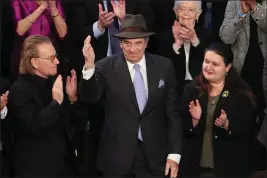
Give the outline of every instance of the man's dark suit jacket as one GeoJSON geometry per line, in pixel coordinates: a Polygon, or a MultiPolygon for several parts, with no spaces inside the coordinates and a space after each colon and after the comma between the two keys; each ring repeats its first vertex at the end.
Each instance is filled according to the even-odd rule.
{"type": "Polygon", "coordinates": [[[127,173],[131,167],[137,144],[137,135],[139,126],[141,126],[144,145],[149,166],[154,174],[163,176],[164,172],[167,155],[171,153],[176,154],[181,154],[181,142],[182,132],[181,121],[175,104],[177,100],[176,93],[176,82],[174,68],[172,62],[168,59],[147,53],[145,55],[147,71],[148,87],[148,100],[145,109],[141,115],[139,111],[135,92],[126,61],[122,54],[106,58],[96,63],[95,72],[93,76],[88,80],[82,79],[80,85],[80,94],[82,102],[93,103],[97,102],[104,97],[105,109],[105,122],[99,147],[98,166],[105,172],[110,172],[118,175],[127,173]],[[163,80],[165,85],[159,88],[159,85],[159,80],[163,80]]]}
{"type": "MultiPolygon", "coordinates": [[[[253,127],[253,107],[251,99],[243,93],[240,92],[235,89],[225,86],[215,108],[213,118],[213,124],[221,113],[221,109],[225,110],[227,117],[229,120],[229,132],[222,128],[213,125],[212,134],[212,140],[215,170],[216,176],[225,177],[249,177],[249,145],[253,127]],[[227,97],[224,97],[223,94],[226,90],[229,93],[227,97]]],[[[180,175],[184,176],[195,177],[198,172],[199,165],[200,163],[204,136],[205,132],[207,112],[208,98],[208,92],[201,92],[197,89],[198,85],[193,82],[185,87],[185,90],[180,101],[179,108],[180,113],[183,119],[184,140],[183,145],[183,154],[180,165],[180,175]],[[202,115],[199,124],[194,128],[192,124],[192,118],[189,112],[188,104],[192,101],[194,101],[198,99],[202,109],[202,115]]]]}
{"type": "MultiPolygon", "coordinates": [[[[6,116],[7,117],[3,120],[0,119],[0,127],[1,125],[0,132],[1,130],[0,140],[1,140],[4,147],[4,149],[7,153],[9,151],[10,139],[8,132],[9,133],[8,123],[6,118],[8,117],[6,116]]],[[[5,92],[9,90],[10,85],[8,81],[4,78],[0,77],[0,96],[5,93],[5,92]]]]}
{"type": "MultiPolygon", "coordinates": [[[[70,30],[74,39],[78,42],[80,48],[82,50],[83,42],[89,34],[92,38],[92,44],[94,48],[96,55],[96,61],[97,61],[106,57],[108,48],[108,30],[106,29],[103,35],[97,39],[94,37],[93,28],[93,24],[99,19],[99,15],[98,4],[102,4],[103,10],[104,8],[103,0],[80,0],[72,3],[72,7],[71,15],[68,20],[70,25],[70,30]]],[[[148,29],[151,30],[153,23],[153,16],[149,1],[130,0],[126,0],[126,14],[142,14],[147,22],[148,29]]]]}
{"type": "MultiPolygon", "coordinates": [[[[169,29],[164,32],[160,35],[158,36],[157,53],[158,54],[167,58],[171,59],[173,62],[175,67],[176,77],[178,84],[178,94],[181,95],[184,89],[185,84],[186,62],[186,56],[183,44],[179,50],[180,54],[176,54],[174,50],[173,51],[173,46],[174,40],[171,27],[169,27],[169,29]]],[[[205,35],[203,34],[201,29],[195,26],[195,30],[200,42],[199,46],[194,47],[193,45],[190,45],[189,60],[189,69],[190,73],[193,78],[194,79],[200,72],[202,68],[202,65],[204,57],[204,51],[207,46],[208,46],[208,42],[209,40],[205,38],[205,35]]]]}
{"type": "Polygon", "coordinates": [[[82,106],[78,101],[72,105],[65,94],[64,101],[60,106],[55,100],[52,100],[52,92],[53,80],[45,79],[35,75],[21,75],[19,79],[12,85],[9,95],[9,114],[11,114],[15,138],[13,152],[12,154],[14,167],[14,176],[32,176],[36,177],[41,176],[51,177],[56,176],[72,176],[74,167],[74,149],[73,138],[74,126],[81,124],[85,124],[86,121],[82,106]]]}

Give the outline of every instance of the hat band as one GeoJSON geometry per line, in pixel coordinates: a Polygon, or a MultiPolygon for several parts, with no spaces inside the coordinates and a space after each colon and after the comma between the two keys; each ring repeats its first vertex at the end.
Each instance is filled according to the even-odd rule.
{"type": "Polygon", "coordinates": [[[121,27],[120,32],[147,32],[149,31],[145,28],[141,27],[125,27],[127,28],[122,28],[121,27]]]}

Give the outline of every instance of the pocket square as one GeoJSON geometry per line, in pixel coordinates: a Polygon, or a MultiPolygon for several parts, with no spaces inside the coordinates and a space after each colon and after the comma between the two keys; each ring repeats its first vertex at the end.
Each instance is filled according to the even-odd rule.
{"type": "Polygon", "coordinates": [[[163,80],[162,79],[159,81],[158,88],[163,88],[165,85],[163,80]]]}

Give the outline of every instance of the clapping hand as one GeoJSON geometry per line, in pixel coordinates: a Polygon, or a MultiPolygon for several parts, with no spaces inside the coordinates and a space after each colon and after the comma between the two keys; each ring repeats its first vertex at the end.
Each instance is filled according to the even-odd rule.
{"type": "Polygon", "coordinates": [[[226,112],[222,109],[221,111],[221,115],[215,120],[215,125],[222,128],[228,129],[228,125],[229,121],[228,121],[226,112]]]}
{"type": "Polygon", "coordinates": [[[63,101],[64,97],[63,88],[63,84],[62,77],[63,76],[59,75],[54,83],[52,90],[52,96],[54,100],[55,100],[61,105],[63,101]]]}
{"type": "Polygon", "coordinates": [[[98,28],[99,28],[101,32],[102,30],[103,32],[104,28],[108,27],[113,23],[115,15],[113,12],[108,12],[103,10],[103,8],[101,4],[98,4],[99,12],[99,19],[97,25],[98,23],[98,28]]]}
{"type": "Polygon", "coordinates": [[[85,39],[84,43],[83,50],[82,48],[83,55],[85,59],[85,65],[86,69],[89,69],[94,67],[95,55],[93,47],[91,45],[91,37],[90,35],[85,39]]]}
{"type": "Polygon", "coordinates": [[[36,0],[36,2],[37,4],[45,9],[49,6],[48,5],[47,1],[43,0],[36,0]]]}
{"type": "Polygon", "coordinates": [[[121,22],[122,20],[126,14],[125,5],[125,0],[119,0],[115,2],[114,0],[111,0],[111,3],[113,8],[114,14],[118,17],[121,22]]]}
{"type": "Polygon", "coordinates": [[[67,77],[66,88],[66,92],[70,101],[73,102],[77,101],[78,97],[77,96],[77,80],[76,71],[73,69],[71,72],[71,76],[69,76],[67,77]]]}
{"type": "Polygon", "coordinates": [[[1,95],[0,100],[0,111],[7,105],[8,101],[8,97],[9,91],[7,91],[7,92],[1,95]]]}
{"type": "Polygon", "coordinates": [[[181,37],[180,36],[181,32],[180,34],[180,29],[181,27],[178,21],[176,20],[175,20],[173,25],[172,27],[172,31],[175,42],[175,44],[178,44],[176,45],[181,46],[183,43],[183,41],[181,37]]]}
{"type": "Polygon", "coordinates": [[[201,117],[202,111],[202,109],[198,100],[194,101],[196,102],[192,101],[190,102],[189,107],[189,111],[191,115],[191,116],[194,120],[198,120],[199,121],[201,117]]]}

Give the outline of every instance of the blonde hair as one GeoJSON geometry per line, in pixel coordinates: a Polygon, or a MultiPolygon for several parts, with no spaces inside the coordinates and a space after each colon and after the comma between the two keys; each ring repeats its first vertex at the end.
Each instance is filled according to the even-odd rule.
{"type": "Polygon", "coordinates": [[[37,58],[39,55],[39,53],[38,46],[45,43],[52,43],[51,39],[47,37],[40,35],[32,35],[25,39],[22,46],[20,60],[19,73],[22,74],[33,74],[34,70],[34,68],[31,63],[31,59],[33,58],[37,58]]]}

